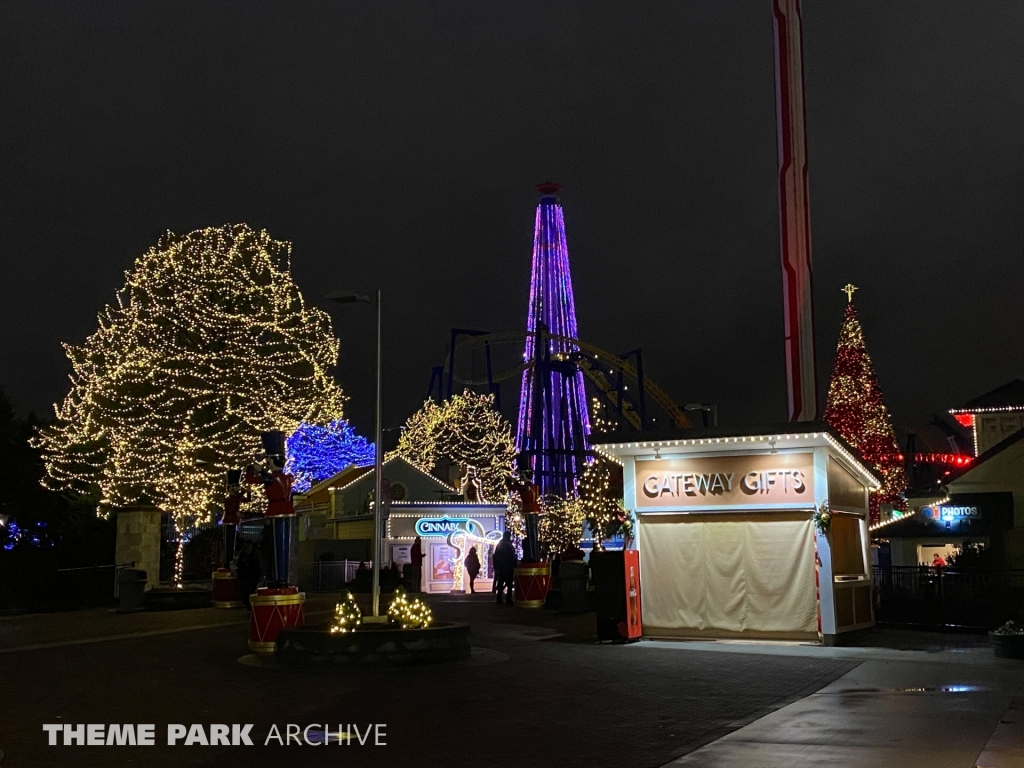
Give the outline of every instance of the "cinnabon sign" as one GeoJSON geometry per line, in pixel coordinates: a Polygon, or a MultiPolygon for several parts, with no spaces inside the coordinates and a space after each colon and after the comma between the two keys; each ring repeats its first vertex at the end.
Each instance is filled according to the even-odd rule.
{"type": "Polygon", "coordinates": [[[636,460],[636,502],[639,509],[682,509],[690,507],[809,504],[814,502],[813,462],[812,453],[796,453],[645,460],[636,460]]]}

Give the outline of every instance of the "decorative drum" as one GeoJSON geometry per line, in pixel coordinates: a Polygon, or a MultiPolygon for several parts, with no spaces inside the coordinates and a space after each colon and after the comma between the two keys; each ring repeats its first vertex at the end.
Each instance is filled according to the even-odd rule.
{"type": "Polygon", "coordinates": [[[545,605],[546,597],[550,587],[550,565],[545,562],[523,562],[515,570],[515,582],[514,601],[516,606],[528,608],[540,608],[545,605]]]}
{"type": "Polygon", "coordinates": [[[214,571],[212,575],[212,607],[217,608],[240,608],[242,604],[238,598],[237,589],[237,580],[230,570],[225,568],[221,568],[214,571]]]}
{"type": "Polygon", "coordinates": [[[260,588],[250,598],[251,611],[250,618],[250,637],[248,643],[250,650],[259,653],[273,653],[276,648],[276,638],[282,628],[300,627],[304,625],[303,605],[305,597],[304,593],[299,592],[297,586],[278,588],[260,588]]]}

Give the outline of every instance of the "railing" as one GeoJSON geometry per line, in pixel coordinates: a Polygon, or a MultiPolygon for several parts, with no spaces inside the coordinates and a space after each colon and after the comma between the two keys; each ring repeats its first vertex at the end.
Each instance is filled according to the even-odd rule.
{"type": "Polygon", "coordinates": [[[117,576],[121,569],[134,566],[133,562],[60,569],[30,568],[20,573],[0,576],[0,610],[21,611],[55,611],[111,605],[115,603],[117,595],[117,576]]]}
{"type": "Polygon", "coordinates": [[[91,566],[57,569],[56,574],[67,574],[71,584],[75,585],[82,604],[87,605],[99,605],[117,599],[119,595],[119,574],[123,569],[135,567],[135,561],[107,565],[91,566]]]}
{"type": "Polygon", "coordinates": [[[1009,619],[1024,617],[1024,570],[959,569],[954,567],[935,568],[927,566],[876,566],[873,571],[878,607],[876,617],[880,622],[909,625],[991,628],[1009,619]]]}
{"type": "Polygon", "coordinates": [[[298,568],[298,585],[301,590],[311,592],[341,592],[347,582],[354,581],[356,572],[360,565],[359,561],[340,560],[342,561],[317,561],[309,563],[299,563],[298,568]]]}

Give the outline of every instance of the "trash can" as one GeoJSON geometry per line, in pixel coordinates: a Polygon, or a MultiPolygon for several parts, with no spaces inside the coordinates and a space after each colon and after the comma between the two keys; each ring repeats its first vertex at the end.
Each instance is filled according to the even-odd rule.
{"type": "Polygon", "coordinates": [[[588,608],[588,596],[587,592],[588,574],[588,566],[582,561],[563,561],[560,567],[560,574],[562,598],[561,610],[568,612],[586,612],[588,608]]]}
{"type": "Polygon", "coordinates": [[[118,578],[119,607],[117,612],[132,612],[144,609],[144,595],[147,582],[147,572],[141,569],[125,568],[120,571],[118,578]]]}

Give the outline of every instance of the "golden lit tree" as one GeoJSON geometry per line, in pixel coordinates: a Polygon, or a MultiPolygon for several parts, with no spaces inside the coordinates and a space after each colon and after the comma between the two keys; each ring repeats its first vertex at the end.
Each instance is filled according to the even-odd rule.
{"type": "Polygon", "coordinates": [[[426,472],[431,472],[444,459],[464,470],[467,465],[475,467],[481,483],[481,491],[485,500],[500,503],[508,496],[507,481],[514,476],[516,451],[510,423],[495,409],[493,395],[480,395],[468,390],[438,404],[430,399],[408,419],[393,455],[398,455],[426,472]]]}
{"type": "Polygon", "coordinates": [[[99,315],[99,328],[79,346],[64,345],[72,367],[70,392],[56,409],[56,420],[35,439],[46,461],[45,485],[52,489],[99,492],[101,514],[144,501],[172,514],[178,527],[209,519],[222,503],[225,471],[251,463],[260,451],[260,432],[274,430],[293,431],[301,421],[325,423],[342,416],[343,393],[330,375],[339,350],[327,314],[306,304],[290,273],[290,243],[272,240],[267,233],[239,224],[199,230],[186,235],[167,234],[136,261],[117,297],[99,315]]]}
{"type": "Polygon", "coordinates": [[[588,464],[578,484],[579,501],[582,515],[598,542],[613,538],[621,533],[629,539],[632,535],[632,520],[627,512],[622,506],[622,467],[599,454],[595,459],[588,464]]]}
{"type": "Polygon", "coordinates": [[[573,546],[579,546],[583,534],[584,510],[580,499],[573,497],[566,499],[555,496],[548,496],[541,501],[544,514],[540,521],[540,538],[549,554],[560,553],[573,546]]]}

